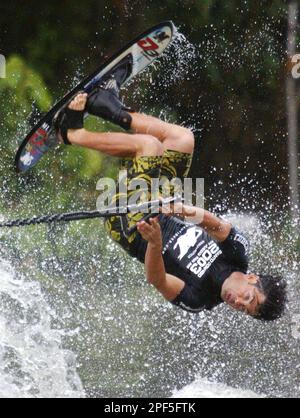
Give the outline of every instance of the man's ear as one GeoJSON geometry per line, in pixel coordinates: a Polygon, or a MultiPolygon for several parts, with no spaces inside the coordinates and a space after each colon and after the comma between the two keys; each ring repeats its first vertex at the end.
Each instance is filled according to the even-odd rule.
{"type": "Polygon", "coordinates": [[[258,282],[259,278],[259,277],[252,273],[248,275],[248,283],[252,284],[256,284],[258,282]]]}

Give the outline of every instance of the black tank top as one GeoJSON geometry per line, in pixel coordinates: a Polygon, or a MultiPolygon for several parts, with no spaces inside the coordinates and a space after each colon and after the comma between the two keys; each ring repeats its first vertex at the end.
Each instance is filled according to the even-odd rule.
{"type": "MultiPolygon", "coordinates": [[[[248,239],[241,232],[233,227],[227,239],[221,243],[215,241],[202,229],[198,226],[182,221],[177,218],[160,215],[160,223],[162,231],[163,241],[163,257],[167,273],[171,274],[181,279],[185,282],[185,287],[178,297],[172,303],[190,312],[198,312],[204,309],[211,309],[219,304],[223,302],[221,296],[222,285],[232,272],[237,271],[246,273],[248,268],[248,252],[249,246],[248,239]]],[[[136,256],[140,261],[144,262],[145,255],[147,247],[147,243],[139,236],[138,250],[136,256]]]]}

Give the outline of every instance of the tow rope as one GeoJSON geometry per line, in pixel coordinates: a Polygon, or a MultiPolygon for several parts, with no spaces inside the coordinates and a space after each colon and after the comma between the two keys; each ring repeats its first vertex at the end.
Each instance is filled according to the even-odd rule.
{"type": "Polygon", "coordinates": [[[163,206],[182,201],[182,197],[171,198],[149,201],[144,203],[133,205],[129,205],[125,207],[117,207],[111,208],[101,211],[84,211],[47,215],[36,217],[6,221],[0,224],[0,228],[9,228],[43,224],[50,224],[58,222],[67,222],[90,219],[101,218],[106,218],[114,216],[125,216],[130,212],[145,212],[145,219],[149,219],[149,218],[157,215],[157,212],[151,212],[163,206]]]}

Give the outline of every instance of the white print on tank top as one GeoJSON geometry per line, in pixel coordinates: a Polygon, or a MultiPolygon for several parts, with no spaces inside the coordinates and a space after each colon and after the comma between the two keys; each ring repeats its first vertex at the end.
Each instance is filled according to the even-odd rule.
{"type": "Polygon", "coordinates": [[[249,250],[249,243],[247,239],[247,238],[242,235],[238,233],[237,232],[234,236],[234,241],[236,241],[243,245],[245,249],[245,254],[247,254],[249,250]]]}
{"type": "Polygon", "coordinates": [[[200,278],[202,277],[215,261],[222,253],[218,245],[213,241],[211,241],[203,247],[191,261],[186,267],[194,274],[200,278]]]}
{"type": "Polygon", "coordinates": [[[199,238],[203,233],[203,231],[196,227],[192,227],[194,228],[189,228],[184,235],[180,236],[177,241],[173,248],[175,250],[179,247],[180,254],[178,256],[178,260],[182,260],[184,256],[188,253],[191,248],[194,247],[197,242],[199,238]]]}

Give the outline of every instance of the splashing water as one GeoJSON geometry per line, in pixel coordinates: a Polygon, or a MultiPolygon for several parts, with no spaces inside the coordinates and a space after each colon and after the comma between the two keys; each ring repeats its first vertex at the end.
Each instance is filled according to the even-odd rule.
{"type": "MultiPolygon", "coordinates": [[[[275,324],[263,324],[232,311],[227,306],[221,306],[213,311],[194,315],[176,309],[166,302],[152,289],[147,286],[142,266],[128,257],[117,247],[109,241],[101,225],[94,221],[60,227],[54,231],[55,245],[42,227],[9,232],[7,236],[6,258],[20,271],[24,270],[25,279],[18,280],[2,262],[0,288],[0,396],[47,396],[138,396],[204,396],[258,396],[299,397],[300,347],[292,328],[293,316],[300,313],[298,299],[299,255],[296,249],[295,225],[270,217],[255,215],[248,196],[244,194],[241,205],[233,208],[236,215],[227,214],[228,218],[248,232],[252,243],[251,269],[255,271],[267,270],[285,275],[289,281],[291,301],[288,314],[275,324]],[[30,252],[21,246],[39,234],[38,246],[30,252]],[[43,293],[38,282],[43,282],[43,293]]],[[[167,98],[169,93],[167,87],[179,88],[176,106],[179,115],[188,92],[183,90],[180,83],[189,79],[193,81],[200,68],[213,63],[219,50],[220,38],[209,37],[197,48],[179,34],[175,42],[161,61],[153,66],[130,84],[125,91],[133,100],[136,106],[162,112],[161,116],[170,117],[167,98]],[[163,111],[161,102],[166,103],[163,111]]],[[[254,55],[264,37],[264,32],[248,37],[239,61],[232,60],[230,54],[232,45],[222,44],[222,63],[228,69],[245,64],[250,45],[254,55]]],[[[216,109],[208,106],[204,113],[191,112],[188,122],[200,131],[203,122],[213,125],[216,119],[216,109]]],[[[219,210],[227,212],[230,205],[230,189],[218,200],[218,190],[214,192],[214,201],[221,201],[219,210]]],[[[249,179],[229,178],[232,184],[243,191],[243,186],[249,179]]],[[[62,177],[55,193],[65,193],[66,186],[62,177]]],[[[252,180],[255,197],[259,200],[258,184],[252,180]]],[[[39,174],[49,178],[52,174],[46,171],[39,174]]],[[[28,199],[24,196],[24,206],[30,205],[28,199]]],[[[275,208],[265,205],[270,214],[275,208]]],[[[34,199],[42,199],[37,191],[34,199]]]]}
{"type": "Polygon", "coordinates": [[[197,52],[196,48],[183,34],[176,30],[173,41],[168,47],[167,51],[158,61],[154,61],[144,72],[130,82],[126,87],[127,96],[134,104],[133,108],[142,109],[154,114],[159,112],[159,117],[164,120],[168,120],[171,109],[168,105],[167,107],[164,99],[168,96],[168,87],[173,87],[177,84],[181,86],[181,82],[189,80],[196,73],[193,68],[197,57],[197,52]],[[147,96],[147,101],[145,101],[145,93],[147,96]],[[160,94],[156,94],[159,90],[160,94]]]}
{"type": "Polygon", "coordinates": [[[258,395],[251,391],[245,391],[232,388],[222,384],[215,383],[199,378],[194,381],[194,382],[179,390],[174,391],[172,397],[177,398],[259,398],[263,396],[258,395]]]}
{"type": "Polygon", "coordinates": [[[75,357],[72,352],[62,349],[62,333],[51,328],[52,313],[43,296],[39,284],[33,281],[29,282],[15,278],[11,270],[4,263],[0,261],[0,365],[0,397],[41,397],[45,398],[56,397],[81,397],[84,393],[80,380],[77,374],[75,357]]]}
{"type": "MultiPolygon", "coordinates": [[[[95,241],[86,224],[78,226],[77,249],[73,250],[74,260],[69,272],[63,257],[51,270],[51,259],[44,256],[43,261],[45,282],[57,326],[66,330],[77,329],[74,333],[66,332],[65,346],[77,354],[80,375],[87,397],[132,397],[171,396],[175,389],[179,390],[192,383],[200,375],[200,380],[183,392],[189,396],[195,393],[206,395],[220,395],[240,394],[230,388],[241,388],[241,395],[250,396],[249,390],[255,392],[256,396],[299,397],[299,342],[293,335],[291,316],[297,313],[297,304],[291,303],[288,314],[276,323],[264,324],[230,310],[224,304],[213,311],[193,315],[174,308],[147,285],[142,266],[128,257],[115,245],[109,243],[101,226],[97,223],[89,226],[95,233],[95,241]],[[213,386],[207,386],[206,380],[214,382],[213,386]],[[65,277],[63,283],[57,276],[65,277]]],[[[297,265],[280,256],[276,242],[267,232],[266,226],[253,216],[239,214],[238,216],[230,215],[230,219],[250,235],[253,257],[251,267],[256,271],[270,266],[289,279],[291,293],[297,292],[297,265]]],[[[70,244],[69,230],[73,227],[69,226],[56,233],[56,242],[70,244]]],[[[282,235],[280,251],[291,253],[291,235],[285,239],[282,235]]],[[[36,266],[33,270],[33,277],[39,274],[36,266]]]]}

